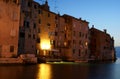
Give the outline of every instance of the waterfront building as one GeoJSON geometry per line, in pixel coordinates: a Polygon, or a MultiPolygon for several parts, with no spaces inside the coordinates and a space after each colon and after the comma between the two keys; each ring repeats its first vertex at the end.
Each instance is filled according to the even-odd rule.
{"type": "Polygon", "coordinates": [[[32,54],[36,54],[37,52],[37,45],[36,45],[38,41],[39,37],[38,38],[39,26],[39,18],[38,16],[39,12],[38,14],[39,8],[39,4],[35,2],[32,0],[21,0],[21,6],[20,17],[20,21],[19,30],[20,28],[19,33],[19,38],[18,42],[19,40],[18,49],[18,54],[28,54],[26,53],[32,54]]]}
{"type": "Polygon", "coordinates": [[[39,8],[39,16],[38,14],[39,20],[39,26],[40,30],[39,28],[40,31],[38,35],[39,37],[39,43],[37,45],[40,51],[38,52],[39,56],[41,56],[51,58],[58,56],[59,52],[58,54],[59,51],[56,45],[57,44],[57,40],[56,37],[57,39],[57,34],[58,34],[56,29],[57,27],[57,18],[58,14],[56,14],[50,11],[49,8],[48,3],[46,0],[45,4],[41,5],[39,8]]]}
{"type": "Polygon", "coordinates": [[[35,54],[35,56],[37,56],[41,58],[55,59],[59,59],[60,58],[64,60],[73,61],[87,61],[90,57],[90,59],[93,58],[99,60],[106,60],[115,59],[114,39],[106,32],[106,30],[103,32],[97,29],[93,28],[92,27],[89,31],[89,24],[90,23],[85,20],[79,19],[69,15],[65,14],[61,16],[58,12],[58,14],[51,12],[48,4],[47,0],[42,5],[38,3],[33,0],[1,0],[0,3],[0,53],[0,57],[16,57],[22,54],[27,54],[31,56],[33,56],[30,54],[35,54]]]}
{"type": "Polygon", "coordinates": [[[19,0],[0,0],[0,58],[12,57],[16,57],[18,52],[18,43],[19,35],[18,37],[19,33],[19,27],[20,13],[20,9],[19,0]]]}
{"type": "Polygon", "coordinates": [[[64,16],[63,14],[63,16],[65,20],[66,25],[64,27],[63,25],[64,33],[64,37],[65,41],[64,43],[65,47],[64,51],[65,49],[64,55],[67,56],[68,59],[77,61],[86,60],[88,59],[89,51],[88,47],[89,39],[88,40],[89,33],[89,29],[88,24],[90,23],[86,21],[81,19],[82,18],[78,19],[73,17],[65,14],[64,16]]]}
{"type": "Polygon", "coordinates": [[[106,29],[103,31],[97,30],[99,29],[94,28],[94,25],[90,30],[90,48],[91,54],[90,52],[90,57],[96,60],[115,60],[116,59],[115,54],[114,41],[113,37],[110,36],[110,34],[108,34],[106,29]]]}

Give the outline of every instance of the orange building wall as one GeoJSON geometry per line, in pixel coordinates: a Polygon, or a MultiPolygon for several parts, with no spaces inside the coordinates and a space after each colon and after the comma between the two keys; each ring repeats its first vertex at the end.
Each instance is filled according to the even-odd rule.
{"type": "Polygon", "coordinates": [[[0,57],[10,57],[15,56],[17,55],[18,47],[18,43],[19,35],[18,37],[19,33],[19,26],[20,12],[20,8],[19,4],[9,1],[10,2],[4,2],[0,0],[0,57]],[[11,52],[10,50],[10,46],[12,46],[11,52]]]}

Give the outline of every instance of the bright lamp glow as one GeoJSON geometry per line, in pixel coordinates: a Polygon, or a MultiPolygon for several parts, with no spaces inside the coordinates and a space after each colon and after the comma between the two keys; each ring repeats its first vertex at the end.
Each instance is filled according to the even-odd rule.
{"type": "Polygon", "coordinates": [[[41,40],[41,49],[45,50],[49,50],[51,48],[50,43],[50,41],[48,40],[41,40]]]}

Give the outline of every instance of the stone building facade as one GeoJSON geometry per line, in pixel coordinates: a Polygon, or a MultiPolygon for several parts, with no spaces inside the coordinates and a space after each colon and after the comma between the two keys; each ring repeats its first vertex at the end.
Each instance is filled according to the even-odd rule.
{"type": "Polygon", "coordinates": [[[3,58],[9,57],[13,57],[17,56],[18,50],[18,43],[19,35],[18,37],[19,33],[19,26],[20,12],[20,8],[19,1],[17,0],[0,0],[0,57],[3,58]]]}
{"type": "Polygon", "coordinates": [[[21,5],[20,20],[20,25],[19,30],[20,28],[19,35],[19,43],[18,48],[19,46],[18,50],[18,54],[23,54],[27,53],[36,54],[37,52],[37,44],[36,46],[38,38],[39,26],[39,19],[38,15],[40,14],[38,12],[39,6],[40,5],[32,0],[21,0],[21,5]]]}
{"type": "Polygon", "coordinates": [[[85,61],[91,58],[93,58],[99,60],[105,60],[114,59],[115,57],[114,43],[114,39],[110,37],[110,35],[105,32],[103,32],[94,28],[89,29],[89,22],[85,21],[86,20],[79,19],[69,15],[64,14],[64,15],[57,14],[53,12],[50,11],[49,6],[47,0],[46,1],[45,3],[41,5],[33,0],[1,0],[0,3],[0,53],[0,57],[12,57],[17,56],[21,54],[34,54],[39,57],[54,58],[62,58],[63,60],[76,61],[85,61]]]}
{"type": "Polygon", "coordinates": [[[65,31],[64,32],[65,36],[64,34],[65,42],[65,48],[66,46],[65,50],[67,51],[64,52],[65,56],[69,57],[68,58],[68,59],[73,60],[78,60],[76,61],[84,60],[88,59],[89,52],[88,45],[89,41],[88,39],[89,33],[88,34],[89,30],[88,24],[90,23],[84,20],[78,19],[71,16],[65,14],[64,16],[63,14],[63,16],[65,20],[66,25],[64,26],[63,26],[65,31]]]}
{"type": "Polygon", "coordinates": [[[90,29],[90,48],[91,54],[90,52],[90,57],[96,60],[115,60],[116,58],[115,53],[114,42],[114,38],[110,36],[107,32],[107,30],[101,31],[93,27],[90,29]]]}

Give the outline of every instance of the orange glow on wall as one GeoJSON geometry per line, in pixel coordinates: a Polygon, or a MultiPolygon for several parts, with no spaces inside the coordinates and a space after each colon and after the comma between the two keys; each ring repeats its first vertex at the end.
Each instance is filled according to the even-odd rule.
{"type": "Polygon", "coordinates": [[[41,49],[46,50],[47,50],[51,49],[50,40],[44,39],[45,40],[41,40],[41,44],[40,45],[41,49]]]}

